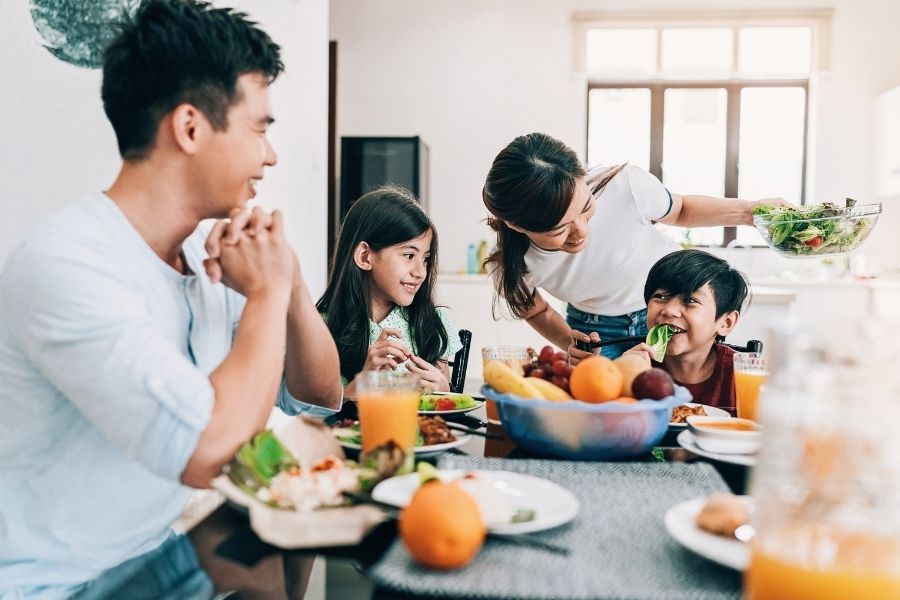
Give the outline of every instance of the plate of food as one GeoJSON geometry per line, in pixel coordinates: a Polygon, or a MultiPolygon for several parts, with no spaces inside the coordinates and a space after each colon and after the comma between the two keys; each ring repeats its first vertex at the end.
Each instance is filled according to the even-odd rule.
{"type": "Polygon", "coordinates": [[[421,394],[420,400],[419,413],[425,415],[433,415],[466,413],[481,407],[484,403],[484,399],[477,399],[471,395],[462,393],[444,392],[440,393],[421,394]]]}
{"type": "Polygon", "coordinates": [[[753,509],[752,499],[748,496],[736,496],[729,494],[720,494],[712,496],[696,498],[682,502],[670,508],[665,515],[665,526],[670,535],[681,545],[697,554],[722,565],[740,571],[746,570],[750,561],[750,550],[747,541],[752,535],[752,530],[749,526],[749,519],[753,509]]]}
{"type": "Polygon", "coordinates": [[[670,428],[683,429],[687,427],[687,417],[695,415],[704,416],[712,416],[726,418],[731,417],[728,412],[720,408],[694,403],[685,403],[673,408],[671,419],[669,424],[670,428]]]}
{"type": "MultiPolygon", "coordinates": [[[[414,450],[416,458],[423,458],[440,454],[448,450],[461,446],[470,440],[471,436],[467,434],[457,436],[440,416],[418,416],[418,428],[414,450]]],[[[354,420],[346,420],[336,423],[332,428],[333,434],[343,448],[356,451],[361,450],[361,438],[359,422],[354,420]]]]}
{"type": "Polygon", "coordinates": [[[728,453],[712,452],[705,450],[698,445],[692,432],[685,430],[678,434],[676,440],[681,447],[691,452],[700,456],[721,462],[751,467],[757,464],[756,454],[746,454],[728,453]]]}
{"type": "MultiPolygon", "coordinates": [[[[514,535],[546,530],[568,523],[577,515],[580,507],[579,501],[570,491],[555,483],[539,477],[505,471],[486,471],[444,470],[436,470],[435,476],[445,482],[455,482],[474,498],[489,532],[501,535],[514,535]]],[[[377,485],[372,492],[372,499],[402,508],[406,506],[422,483],[422,477],[417,473],[388,478],[377,485]]]]}
{"type": "Polygon", "coordinates": [[[358,543],[372,527],[384,519],[382,512],[372,506],[351,506],[343,496],[344,492],[358,492],[369,488],[381,479],[376,469],[364,467],[344,459],[340,448],[324,426],[297,417],[275,431],[268,430],[258,434],[239,449],[234,458],[213,481],[213,486],[224,495],[230,504],[249,514],[251,527],[263,541],[282,548],[300,548],[350,545],[358,543]]]}

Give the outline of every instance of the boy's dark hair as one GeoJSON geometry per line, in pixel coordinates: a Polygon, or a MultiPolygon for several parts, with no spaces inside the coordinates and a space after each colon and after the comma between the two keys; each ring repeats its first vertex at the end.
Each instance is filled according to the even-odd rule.
{"type": "Polygon", "coordinates": [[[425,278],[406,311],[412,339],[412,347],[418,356],[433,364],[445,354],[449,344],[449,336],[434,305],[433,288],[437,272],[437,232],[410,192],[399,186],[385,185],[367,193],[354,203],[348,211],[340,231],[330,270],[327,288],[317,303],[317,308],[324,316],[339,351],[341,374],[349,381],[362,370],[369,345],[369,321],[371,317],[369,278],[355,263],[353,255],[359,243],[365,241],[374,252],[417,238],[431,229],[430,257],[425,278]]]}
{"type": "Polygon", "coordinates": [[[152,151],[159,124],[163,117],[180,104],[189,103],[201,110],[216,131],[227,130],[227,110],[241,99],[236,83],[239,76],[249,73],[262,73],[271,83],[283,69],[279,47],[243,13],[227,8],[213,8],[209,3],[192,0],[144,0],[133,16],[120,23],[120,32],[104,52],[102,98],[105,112],[116,134],[120,154],[124,160],[142,160],[152,151]]]}
{"type": "Polygon", "coordinates": [[[741,272],[731,267],[728,262],[701,250],[692,249],[672,252],[655,263],[648,274],[644,290],[644,299],[647,303],[656,290],[664,290],[674,296],[680,296],[685,299],[698,289],[709,283],[716,301],[716,318],[733,311],[740,312],[748,293],[747,279],[741,272]]]}

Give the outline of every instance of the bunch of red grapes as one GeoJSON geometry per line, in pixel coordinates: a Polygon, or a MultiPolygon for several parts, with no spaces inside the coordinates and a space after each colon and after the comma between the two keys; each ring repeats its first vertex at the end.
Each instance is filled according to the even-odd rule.
{"type": "Polygon", "coordinates": [[[547,380],[570,394],[569,383],[569,378],[573,369],[569,363],[567,353],[560,351],[556,351],[550,346],[544,346],[536,357],[536,360],[524,367],[524,373],[526,377],[535,377],[547,380]]]}

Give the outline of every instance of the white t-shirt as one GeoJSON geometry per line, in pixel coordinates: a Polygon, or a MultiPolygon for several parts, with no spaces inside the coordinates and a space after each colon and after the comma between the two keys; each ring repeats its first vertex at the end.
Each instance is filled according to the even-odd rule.
{"type": "Polygon", "coordinates": [[[589,224],[589,237],[587,247],[579,253],[573,254],[560,251],[546,251],[531,245],[525,256],[528,272],[525,277],[527,284],[537,287],[587,313],[610,316],[622,315],[645,307],[643,289],[649,270],[658,259],[679,248],[676,242],[665,235],[650,222],[665,217],[671,209],[671,197],[666,189],[656,177],[638,167],[628,165],[608,183],[596,197],[597,209],[589,224]]]}

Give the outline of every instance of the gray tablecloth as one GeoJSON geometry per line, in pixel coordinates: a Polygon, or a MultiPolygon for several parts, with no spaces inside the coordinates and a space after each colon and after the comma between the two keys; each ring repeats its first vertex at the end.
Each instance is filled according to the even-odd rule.
{"type": "Polygon", "coordinates": [[[709,464],[629,463],[594,463],[539,460],[519,460],[447,456],[440,461],[441,468],[508,470],[546,478],[574,492],[581,504],[579,515],[567,525],[535,535],[571,548],[568,557],[489,539],[474,560],[462,569],[446,572],[423,569],[413,562],[399,539],[369,574],[377,585],[397,592],[438,597],[531,599],[678,600],[735,600],[740,598],[741,575],[690,553],[671,539],[664,527],[665,510],[686,499],[727,491],[725,483],[709,464]]]}

